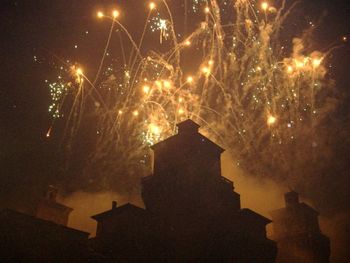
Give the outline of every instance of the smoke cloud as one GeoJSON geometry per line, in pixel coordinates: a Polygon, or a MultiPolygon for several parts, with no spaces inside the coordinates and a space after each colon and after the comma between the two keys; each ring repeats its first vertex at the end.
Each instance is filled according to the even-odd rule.
{"type": "Polygon", "coordinates": [[[74,209],[70,216],[69,223],[69,227],[70,227],[84,231],[89,232],[91,236],[95,236],[96,228],[96,221],[91,218],[91,216],[110,210],[112,205],[112,201],[117,201],[117,205],[120,206],[126,203],[130,202],[134,204],[139,206],[143,206],[142,200],[139,195],[122,195],[115,192],[102,192],[92,193],[80,191],[65,197],[60,196],[60,201],[66,205],[74,209]]]}
{"type": "MultiPolygon", "coordinates": [[[[248,208],[270,219],[270,211],[284,207],[284,193],[290,190],[285,185],[277,183],[270,179],[256,178],[248,174],[238,167],[229,152],[225,152],[222,156],[222,175],[234,182],[235,191],[241,195],[241,204],[242,208],[248,208]]],[[[73,208],[74,210],[71,214],[69,222],[69,227],[89,232],[91,237],[95,236],[96,228],[96,223],[91,216],[111,209],[111,202],[116,200],[119,206],[129,202],[144,208],[140,193],[133,191],[128,194],[110,191],[92,192],[77,191],[68,196],[61,196],[60,201],[68,206],[73,208]]],[[[350,257],[349,247],[344,244],[350,244],[348,233],[350,233],[350,223],[348,219],[350,216],[350,211],[327,217],[321,215],[320,220],[321,231],[331,239],[331,262],[343,262],[350,257]]],[[[315,207],[312,201],[306,199],[301,196],[301,201],[315,207]]],[[[268,237],[272,238],[272,223],[267,228],[268,237]]]]}
{"type": "MultiPolygon", "coordinates": [[[[222,175],[233,181],[235,186],[235,191],[241,195],[241,201],[242,207],[251,209],[269,218],[270,218],[269,211],[283,207],[283,195],[288,189],[280,185],[269,179],[254,179],[254,177],[247,176],[243,171],[236,166],[229,153],[224,153],[222,157],[222,175]]],[[[112,191],[91,192],[77,191],[68,196],[61,196],[60,201],[74,209],[70,217],[69,226],[81,230],[86,231],[94,235],[96,228],[96,223],[91,216],[105,211],[111,209],[111,201],[117,201],[119,206],[129,202],[142,207],[144,206],[140,194],[133,191],[127,195],[112,191]]]]}

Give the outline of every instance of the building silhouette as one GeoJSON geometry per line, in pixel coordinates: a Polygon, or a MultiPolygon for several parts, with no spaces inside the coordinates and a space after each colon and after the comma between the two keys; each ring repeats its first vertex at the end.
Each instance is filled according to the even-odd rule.
{"type": "Polygon", "coordinates": [[[88,248],[88,233],[57,224],[53,222],[41,219],[8,209],[0,212],[0,231],[1,235],[0,242],[0,262],[83,262],[95,258],[93,251],[88,248]]]}
{"type": "Polygon", "coordinates": [[[266,237],[266,226],[270,220],[248,209],[241,209],[240,202],[240,195],[234,192],[233,182],[221,176],[220,155],[224,150],[198,132],[199,126],[190,119],[177,125],[178,129],[178,134],[152,146],[154,153],[154,161],[153,174],[144,178],[142,182],[142,196],[146,209],[142,209],[129,204],[119,207],[114,203],[112,209],[103,213],[92,217],[98,222],[96,236],[93,240],[96,251],[108,255],[114,259],[127,262],[153,261],[160,262],[274,262],[276,254],[276,244],[266,237]]]}
{"type": "Polygon", "coordinates": [[[106,257],[93,251],[89,244],[89,233],[67,227],[68,218],[72,209],[56,201],[57,191],[54,187],[50,186],[45,196],[38,204],[35,216],[8,209],[0,211],[0,262],[106,262],[106,257]]]}
{"type": "Polygon", "coordinates": [[[161,236],[164,232],[161,225],[153,215],[146,210],[128,203],[119,207],[113,201],[111,210],[92,216],[93,219],[97,221],[97,227],[96,236],[90,240],[90,244],[94,251],[104,255],[113,262],[161,262],[166,261],[166,255],[169,247],[165,245],[166,238],[161,236]]]}
{"type": "Polygon", "coordinates": [[[285,194],[286,207],[272,212],[275,242],[267,238],[266,225],[272,221],[249,209],[241,207],[239,194],[235,192],[233,182],[221,176],[221,154],[225,150],[199,133],[199,125],[190,120],[177,124],[179,133],[152,146],[154,153],[153,173],[141,180],[141,194],[146,208],[138,207],[130,203],[118,206],[115,200],[109,210],[91,217],[97,222],[96,236],[89,239],[89,234],[66,226],[72,209],[56,201],[57,189],[50,187],[45,197],[39,202],[36,217],[9,210],[0,211],[0,262],[48,262],[226,262],[255,263],[275,262],[277,253],[276,240],[278,244],[278,262],[328,262],[329,254],[329,240],[321,232],[318,225],[318,213],[306,204],[299,202],[297,193],[293,192],[285,194]]]}
{"type": "Polygon", "coordinates": [[[299,197],[298,193],[292,191],[285,194],[285,203],[286,207],[271,212],[273,223],[273,239],[277,241],[278,247],[278,254],[276,262],[281,263],[303,262],[310,263],[328,263],[330,255],[330,241],[326,236],[321,233],[318,220],[318,212],[308,205],[299,201],[299,197]]]}
{"type": "Polygon", "coordinates": [[[50,185],[46,193],[45,197],[40,200],[37,206],[36,215],[36,217],[46,220],[51,221],[57,224],[66,226],[68,223],[69,216],[73,209],[64,205],[60,203],[56,200],[58,192],[58,189],[50,185]]]}

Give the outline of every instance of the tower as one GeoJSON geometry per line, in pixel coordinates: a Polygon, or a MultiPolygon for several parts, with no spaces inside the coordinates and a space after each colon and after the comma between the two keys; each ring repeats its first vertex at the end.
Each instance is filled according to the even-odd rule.
{"type": "Polygon", "coordinates": [[[285,194],[285,207],[271,212],[273,223],[274,240],[277,241],[278,249],[277,261],[282,263],[297,262],[317,263],[322,262],[326,263],[329,262],[330,252],[330,242],[328,238],[321,233],[318,220],[318,212],[308,205],[299,201],[299,195],[294,190],[285,194]]]}
{"type": "Polygon", "coordinates": [[[276,253],[276,243],[266,237],[266,225],[272,221],[248,209],[241,209],[240,202],[240,195],[234,191],[233,182],[221,176],[221,170],[220,157],[223,149],[199,133],[199,125],[189,119],[178,124],[178,133],[171,137],[153,146],[154,156],[153,174],[142,179],[142,196],[146,209],[142,209],[129,204],[119,207],[113,205],[112,209],[93,217],[98,223],[97,235],[93,240],[98,251],[120,261],[131,261],[140,262],[140,258],[146,262],[250,262],[271,263],[275,261],[276,253]]]}
{"type": "Polygon", "coordinates": [[[142,184],[142,197],[147,210],[153,214],[166,228],[166,239],[169,243],[172,253],[170,262],[274,262],[276,254],[276,248],[275,243],[266,237],[266,225],[272,221],[248,209],[241,209],[240,200],[240,195],[234,191],[233,182],[221,176],[221,165],[220,158],[224,149],[219,146],[198,132],[200,126],[191,120],[187,120],[178,124],[178,133],[171,137],[153,146],[154,156],[153,174],[143,179],[142,184]]]}
{"type": "Polygon", "coordinates": [[[215,214],[221,213],[228,208],[237,212],[240,208],[240,196],[234,191],[233,182],[221,176],[221,170],[220,157],[223,149],[198,132],[199,125],[191,120],[187,120],[178,124],[178,134],[152,146],[154,153],[154,161],[153,174],[143,179],[142,184],[142,197],[146,207],[150,211],[160,216],[171,224],[175,225],[185,221],[189,222],[189,215],[208,216],[215,214]]]}

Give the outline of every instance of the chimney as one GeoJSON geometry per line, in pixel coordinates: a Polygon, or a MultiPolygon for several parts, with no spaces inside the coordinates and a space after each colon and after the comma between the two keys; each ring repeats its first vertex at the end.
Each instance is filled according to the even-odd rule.
{"type": "Polygon", "coordinates": [[[284,197],[285,197],[285,203],[287,208],[290,207],[292,207],[298,204],[299,202],[299,194],[297,192],[293,191],[286,193],[284,197]]]}
{"type": "Polygon", "coordinates": [[[117,208],[117,202],[116,201],[112,201],[112,210],[117,208]]]}
{"type": "Polygon", "coordinates": [[[55,188],[55,187],[51,185],[50,184],[46,193],[46,198],[51,201],[55,202],[56,200],[57,195],[58,193],[58,189],[55,188]]]}

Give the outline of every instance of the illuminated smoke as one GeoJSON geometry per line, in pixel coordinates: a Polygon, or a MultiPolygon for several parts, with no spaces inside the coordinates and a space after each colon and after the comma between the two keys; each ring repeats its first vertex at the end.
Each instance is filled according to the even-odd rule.
{"type": "MultiPolygon", "coordinates": [[[[76,76],[81,80],[75,83],[75,87],[64,92],[65,96],[73,96],[74,100],[67,118],[66,144],[76,135],[84,115],[83,106],[92,101],[95,106],[90,114],[96,116],[98,129],[96,147],[90,156],[90,164],[86,172],[91,173],[98,171],[98,166],[103,163],[104,173],[112,175],[119,174],[129,178],[133,182],[150,171],[149,146],[158,142],[176,133],[176,123],[190,118],[202,124],[204,133],[229,151],[235,158],[237,165],[251,174],[263,176],[277,174],[288,178],[288,184],[294,185],[294,176],[302,171],[305,164],[321,155],[319,149],[326,146],[318,132],[320,125],[334,108],[330,104],[331,87],[325,77],[328,52],[310,51],[304,47],[305,39],[297,35],[290,43],[280,42],[281,29],[292,10],[286,10],[284,1],[280,6],[275,6],[270,2],[239,0],[233,5],[227,1],[192,1],[191,15],[201,22],[193,32],[183,35],[175,31],[175,21],[166,0],[149,5],[148,14],[141,40],[136,42],[119,16],[119,11],[110,12],[111,16],[98,11],[97,18],[111,20],[111,32],[117,28],[124,33],[133,50],[122,55],[129,58],[127,64],[113,70],[104,69],[104,56],[101,60],[100,69],[94,81],[76,70],[76,76]],[[157,37],[159,32],[159,43],[167,51],[143,50],[144,35],[157,37]],[[190,70],[182,63],[189,59],[192,65],[190,70]],[[231,13],[229,20],[222,16],[231,13]]],[[[56,116],[61,115],[56,104],[52,110],[56,116]]],[[[112,32],[105,46],[108,51],[112,32]]]]}

